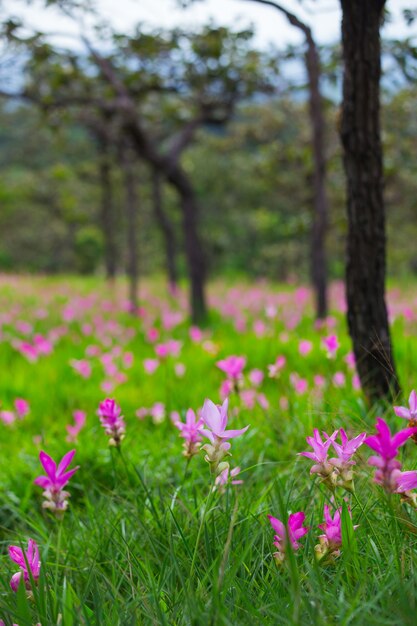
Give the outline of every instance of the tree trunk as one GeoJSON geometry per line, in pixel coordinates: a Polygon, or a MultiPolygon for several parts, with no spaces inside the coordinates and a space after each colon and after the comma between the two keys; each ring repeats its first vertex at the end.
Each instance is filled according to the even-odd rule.
{"type": "Polygon", "coordinates": [[[343,97],[343,110],[341,130],[347,186],[348,231],[346,280],[348,311],[348,323],[362,387],[369,400],[373,401],[385,396],[392,396],[400,392],[393,359],[388,318],[385,300],[386,243],[383,192],[383,165],[380,126],[379,84],[381,71],[380,28],[385,0],[341,0],[343,14],[342,31],[344,66],[343,97]]]}
{"type": "Polygon", "coordinates": [[[123,173],[125,193],[125,205],[127,229],[127,271],[129,283],[129,295],[130,311],[135,315],[138,310],[138,254],[137,231],[138,226],[137,222],[138,202],[136,180],[133,166],[136,160],[127,141],[124,141],[121,146],[120,154],[123,173]]]}
{"type": "Polygon", "coordinates": [[[320,58],[310,27],[279,3],[274,0],[254,0],[260,4],[274,8],[285,15],[290,24],[299,29],[304,35],[307,47],[305,55],[305,59],[309,91],[309,108],[312,136],[312,149],[314,173],[313,180],[313,224],[311,234],[311,251],[310,255],[311,271],[311,281],[315,292],[316,308],[316,317],[323,320],[326,316],[328,308],[327,285],[327,267],[326,240],[328,217],[328,199],[326,189],[325,125],[325,119],[323,109],[323,102],[320,89],[320,79],[321,75],[320,58]]]}
{"type": "Polygon", "coordinates": [[[113,195],[111,156],[109,146],[107,140],[101,139],[99,142],[100,150],[98,168],[99,166],[99,175],[101,198],[101,202],[100,219],[104,242],[104,253],[106,276],[108,280],[113,281],[116,274],[116,254],[115,231],[114,216],[113,195]]]}
{"type": "Polygon", "coordinates": [[[185,249],[186,256],[190,281],[189,289],[190,293],[191,312],[192,322],[197,325],[205,321],[207,314],[204,289],[206,275],[205,260],[203,252],[202,245],[197,228],[197,217],[198,209],[194,191],[190,185],[187,193],[184,189],[181,198],[183,220],[182,221],[185,249]]]}
{"type": "Polygon", "coordinates": [[[312,133],[313,164],[314,168],[313,185],[314,208],[313,217],[313,224],[311,236],[311,274],[316,300],[316,317],[323,320],[327,315],[328,308],[327,287],[327,267],[326,240],[328,213],[328,199],[326,191],[326,176],[325,135],[325,123],[322,98],[320,88],[320,61],[318,51],[310,31],[306,35],[307,46],[306,57],[306,64],[309,86],[309,109],[312,133]]]}
{"type": "Polygon", "coordinates": [[[173,225],[166,213],[163,206],[162,189],[162,182],[160,174],[154,169],[152,172],[153,207],[157,223],[161,231],[165,247],[166,267],[168,279],[168,288],[170,293],[174,295],[177,291],[178,276],[176,260],[176,251],[175,234],[173,225]]]}
{"type": "Polygon", "coordinates": [[[204,322],[207,317],[205,290],[206,272],[204,255],[198,231],[197,224],[198,205],[193,188],[188,176],[177,161],[163,158],[158,154],[135,117],[126,121],[125,130],[131,138],[135,149],[139,157],[144,159],[162,174],[175,189],[180,197],[185,248],[189,281],[191,318],[193,323],[200,324],[204,322]]]}

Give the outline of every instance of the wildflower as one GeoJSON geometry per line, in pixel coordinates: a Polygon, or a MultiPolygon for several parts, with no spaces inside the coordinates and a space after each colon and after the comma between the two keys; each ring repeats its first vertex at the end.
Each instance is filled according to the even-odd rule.
{"type": "Polygon", "coordinates": [[[13,424],[16,420],[16,416],[14,412],[9,410],[4,410],[0,411],[0,419],[4,424],[8,425],[13,424]]]}
{"type": "Polygon", "coordinates": [[[186,458],[190,458],[199,452],[200,443],[202,439],[200,431],[203,426],[203,421],[201,418],[197,419],[195,412],[191,409],[189,409],[186,414],[186,419],[185,424],[179,420],[173,424],[180,430],[180,435],[184,440],[184,449],[183,454],[186,458]]]}
{"type": "Polygon", "coordinates": [[[14,404],[17,416],[19,419],[23,419],[30,412],[29,403],[25,400],[21,398],[16,398],[14,402],[14,404]]]}
{"type": "Polygon", "coordinates": [[[263,381],[264,377],[264,373],[259,369],[254,369],[249,372],[249,376],[248,377],[251,384],[255,387],[257,387],[261,385],[263,381]]]}
{"type": "Polygon", "coordinates": [[[171,339],[166,342],[155,345],[155,353],[157,357],[161,360],[165,360],[169,356],[178,356],[181,350],[182,342],[171,339]]]}
{"type": "MultiPolygon", "coordinates": [[[[326,504],[324,507],[324,523],[320,524],[319,528],[324,531],[324,534],[319,536],[320,543],[315,546],[316,559],[321,560],[325,557],[333,558],[340,555],[340,549],[342,546],[342,522],[341,515],[342,509],[341,507],[337,509],[332,517],[329,506],[326,504]]],[[[350,508],[348,513],[351,515],[350,508]]],[[[354,525],[354,529],[358,528],[354,525]]]]}
{"type": "Polygon", "coordinates": [[[318,429],[314,429],[314,435],[306,438],[307,443],[313,448],[313,452],[308,451],[297,453],[314,461],[316,463],[311,467],[310,474],[317,473],[330,488],[334,487],[336,479],[336,474],[333,466],[328,459],[328,452],[330,447],[333,443],[337,435],[338,431],[336,431],[330,436],[324,432],[320,436],[318,429]],[[322,436],[325,438],[323,442],[322,436]]]}
{"type": "Polygon", "coordinates": [[[237,356],[230,356],[225,359],[221,360],[216,363],[217,367],[225,373],[228,378],[236,382],[241,378],[241,375],[246,363],[246,358],[237,356]]]}
{"type": "Polygon", "coordinates": [[[284,367],[286,363],[286,359],[285,357],[281,355],[282,356],[278,356],[274,364],[268,365],[268,374],[270,378],[274,378],[278,377],[281,371],[284,367]]]}
{"type": "Polygon", "coordinates": [[[227,465],[216,478],[215,481],[214,489],[218,489],[220,493],[225,493],[225,486],[230,483],[232,485],[236,485],[243,484],[243,480],[236,480],[235,478],[239,475],[240,471],[240,467],[236,467],[232,469],[227,465]]]}
{"type": "Polygon", "coordinates": [[[296,552],[300,547],[298,540],[308,532],[309,528],[303,526],[305,519],[305,512],[298,512],[289,515],[287,525],[271,515],[267,515],[269,520],[275,533],[274,538],[274,545],[278,550],[273,554],[277,561],[277,562],[281,563],[285,560],[285,555],[288,545],[291,544],[292,549],[296,552]]]}
{"type": "Polygon", "coordinates": [[[92,370],[91,365],[87,360],[81,359],[82,360],[71,359],[70,362],[71,367],[82,377],[87,379],[91,376],[92,370]]]}
{"type": "Polygon", "coordinates": [[[417,428],[407,428],[397,433],[392,437],[389,427],[382,418],[378,418],[376,425],[377,435],[373,435],[365,439],[364,443],[369,447],[376,452],[378,456],[373,456],[368,460],[369,464],[377,468],[374,478],[375,482],[382,485],[389,492],[395,491],[396,487],[396,475],[401,468],[401,464],[396,458],[399,448],[413,435],[417,432],[417,428]]]}
{"type": "Polygon", "coordinates": [[[342,427],[339,431],[341,442],[340,444],[333,440],[332,445],[337,454],[337,458],[331,458],[328,462],[338,470],[337,484],[344,487],[349,490],[353,490],[353,473],[351,467],[356,464],[352,459],[352,457],[363,443],[366,437],[366,433],[362,433],[353,439],[349,440],[345,431],[342,427]]]}
{"type": "Polygon", "coordinates": [[[339,371],[334,374],[332,381],[334,386],[338,388],[344,387],[346,383],[346,378],[344,373],[339,371]]]}
{"type": "Polygon", "coordinates": [[[311,351],[313,347],[313,345],[311,341],[307,340],[301,340],[298,347],[299,353],[302,356],[307,356],[311,351]]]}
{"type": "Polygon", "coordinates": [[[327,352],[327,356],[330,358],[334,358],[339,347],[339,343],[336,335],[330,335],[330,336],[323,338],[322,343],[327,352]]]}
{"type": "Polygon", "coordinates": [[[159,361],[156,359],[144,359],[143,364],[146,373],[150,375],[154,373],[159,366],[159,361]]]}
{"type": "Polygon", "coordinates": [[[290,374],[290,382],[293,387],[295,391],[298,395],[302,395],[307,392],[308,386],[308,382],[306,379],[302,378],[295,372],[294,372],[290,374]]]}
{"type": "Polygon", "coordinates": [[[203,446],[202,449],[206,451],[205,460],[210,463],[212,472],[220,473],[227,465],[220,463],[225,456],[230,455],[229,451],[231,446],[229,440],[243,434],[250,427],[248,426],[239,430],[226,430],[228,422],[228,400],[227,398],[219,408],[210,400],[206,398],[201,413],[204,428],[200,430],[201,434],[209,439],[210,443],[203,446]]]}
{"type": "Polygon", "coordinates": [[[67,441],[71,442],[76,440],[79,433],[85,425],[86,421],[86,412],[79,410],[73,411],[74,425],[67,425],[66,427],[67,433],[68,431],[67,441]]]}
{"type": "Polygon", "coordinates": [[[124,418],[121,414],[121,408],[116,404],[115,400],[106,398],[99,406],[98,413],[101,423],[105,430],[106,434],[110,437],[109,444],[116,447],[120,445],[125,435],[125,425],[124,418]]]}
{"type": "Polygon", "coordinates": [[[31,589],[31,577],[36,584],[39,578],[41,563],[39,557],[39,551],[35,540],[29,539],[26,552],[17,546],[9,546],[9,558],[20,567],[20,571],[13,575],[10,582],[10,586],[14,592],[17,592],[21,580],[23,579],[26,588],[29,592],[31,589]]]}
{"type": "MultiPolygon", "coordinates": [[[[401,406],[394,406],[394,411],[397,416],[408,420],[410,427],[417,427],[417,394],[414,390],[410,392],[409,401],[409,408],[401,406]]],[[[416,442],[417,440],[416,436],[412,437],[416,442]]]]}
{"type": "Polygon", "coordinates": [[[68,483],[71,478],[79,468],[78,466],[72,470],[66,471],[72,461],[76,451],[72,450],[63,457],[58,467],[51,457],[43,451],[40,452],[39,459],[47,475],[42,475],[36,478],[34,483],[44,489],[43,497],[46,499],[42,507],[49,509],[57,515],[61,515],[68,507],[68,499],[71,495],[63,489],[68,483]]]}

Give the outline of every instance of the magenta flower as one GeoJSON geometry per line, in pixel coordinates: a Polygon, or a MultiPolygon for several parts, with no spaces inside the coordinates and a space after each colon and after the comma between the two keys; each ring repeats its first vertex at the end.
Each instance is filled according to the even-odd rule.
{"type": "Polygon", "coordinates": [[[30,412],[29,403],[25,400],[21,398],[16,398],[14,402],[14,404],[17,416],[19,419],[23,419],[30,412]]]}
{"type": "Polygon", "coordinates": [[[392,438],[389,426],[382,418],[378,418],[376,425],[377,435],[373,435],[365,439],[364,443],[369,447],[376,452],[378,456],[373,456],[368,460],[369,464],[377,468],[374,478],[375,482],[382,485],[388,491],[395,491],[396,487],[396,480],[395,476],[397,471],[401,469],[401,464],[396,458],[400,447],[413,435],[417,432],[417,428],[407,428],[397,433],[392,438]]]}
{"type": "Polygon", "coordinates": [[[319,525],[319,528],[324,531],[325,535],[324,536],[329,544],[335,547],[340,547],[342,543],[341,515],[341,507],[336,510],[332,519],[329,506],[326,504],[324,507],[324,518],[325,522],[319,525]]]}
{"type": "Polygon", "coordinates": [[[238,476],[240,472],[240,467],[236,467],[232,469],[228,466],[215,478],[215,485],[214,489],[218,489],[222,494],[225,490],[225,487],[228,483],[232,485],[236,485],[243,484],[244,480],[236,480],[236,476],[238,476]]]}
{"type": "Polygon", "coordinates": [[[38,581],[40,573],[41,561],[40,563],[38,546],[34,540],[29,539],[28,543],[27,550],[23,551],[19,546],[9,546],[9,556],[12,561],[18,565],[21,571],[18,572],[11,577],[10,585],[13,591],[17,592],[21,580],[23,580],[27,590],[31,590],[31,576],[35,583],[38,581]]]}
{"type": "Polygon", "coordinates": [[[288,543],[290,543],[294,551],[298,550],[300,547],[298,540],[308,532],[309,528],[303,526],[305,519],[305,512],[298,512],[289,515],[287,526],[278,519],[270,515],[267,516],[275,532],[274,541],[274,545],[278,550],[273,556],[281,563],[284,559],[288,543]]]}
{"type": "MultiPolygon", "coordinates": [[[[327,555],[331,558],[339,555],[342,544],[342,522],[341,517],[342,507],[336,509],[332,518],[329,506],[326,504],[324,507],[324,523],[320,524],[319,528],[324,531],[324,534],[319,536],[320,544],[316,545],[315,548],[316,557],[320,560],[327,555]]],[[[348,513],[351,515],[350,508],[348,513]]],[[[354,525],[354,529],[358,528],[354,525]]]]}
{"type": "Polygon", "coordinates": [[[346,468],[356,463],[352,459],[352,457],[363,443],[366,437],[366,433],[362,433],[353,439],[349,440],[345,431],[342,427],[339,432],[341,444],[337,443],[337,441],[333,441],[332,445],[337,454],[337,458],[331,458],[329,462],[339,469],[346,468]]]}
{"type": "Polygon", "coordinates": [[[338,431],[336,431],[330,436],[324,431],[321,436],[319,430],[314,428],[314,435],[306,438],[307,443],[311,446],[313,450],[312,452],[308,451],[297,453],[300,455],[309,458],[315,462],[311,468],[310,474],[316,473],[331,485],[334,485],[334,468],[328,459],[328,454],[330,446],[332,445],[337,435],[338,431]]]}
{"type": "Polygon", "coordinates": [[[394,406],[394,411],[397,416],[405,419],[409,420],[411,426],[417,426],[417,394],[414,390],[410,392],[409,401],[409,408],[401,406],[394,406]]]}
{"type": "Polygon", "coordinates": [[[330,336],[323,338],[322,343],[323,341],[323,345],[327,352],[327,354],[330,358],[334,358],[339,347],[339,343],[336,335],[330,335],[330,336]]]}
{"type": "Polygon", "coordinates": [[[49,509],[57,515],[61,514],[68,508],[68,499],[71,495],[63,489],[68,483],[71,478],[79,468],[78,466],[72,470],[66,471],[72,461],[76,451],[72,450],[64,456],[58,466],[52,458],[43,451],[40,452],[39,459],[47,475],[41,475],[34,480],[34,483],[39,486],[44,490],[43,496],[45,500],[42,507],[49,509]]]}
{"type": "Polygon", "coordinates": [[[66,428],[68,434],[67,441],[72,442],[76,440],[80,432],[85,425],[86,421],[86,417],[87,417],[85,412],[81,410],[75,410],[73,413],[74,425],[67,425],[66,428]]]}
{"type": "Polygon", "coordinates": [[[110,437],[109,444],[113,446],[119,446],[125,435],[125,425],[124,418],[121,414],[121,408],[116,403],[114,399],[107,398],[99,404],[98,414],[102,425],[105,430],[105,433],[110,437]]]}
{"type": "Polygon", "coordinates": [[[216,366],[225,373],[227,377],[235,382],[240,379],[243,370],[246,364],[246,358],[241,356],[230,356],[225,359],[221,360],[216,363],[216,366]]]}
{"type": "Polygon", "coordinates": [[[413,489],[417,488],[417,471],[410,471],[402,472],[398,470],[398,471],[394,473],[396,485],[395,493],[404,493],[412,490],[413,489]]]}
{"type": "Polygon", "coordinates": [[[186,419],[185,424],[179,420],[173,424],[180,430],[180,435],[184,440],[184,451],[183,453],[185,457],[190,458],[199,452],[199,444],[202,439],[200,431],[203,425],[203,421],[201,418],[197,419],[195,412],[191,409],[189,409],[186,414],[186,419]]]}
{"type": "Polygon", "coordinates": [[[166,342],[155,345],[155,351],[156,355],[159,359],[164,360],[169,356],[178,356],[181,350],[182,342],[171,339],[166,342]]]}

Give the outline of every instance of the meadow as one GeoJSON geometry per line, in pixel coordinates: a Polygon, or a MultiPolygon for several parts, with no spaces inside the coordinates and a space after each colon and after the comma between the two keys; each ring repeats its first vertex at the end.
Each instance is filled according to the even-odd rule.
{"type": "MultiPolygon", "coordinates": [[[[358,442],[349,476],[333,465],[326,475],[322,468],[310,474],[313,461],[297,454],[311,449],[306,441],[316,428],[340,444],[342,427],[349,438],[375,434],[376,417],[384,418],[394,434],[408,427],[390,406],[366,407],[360,389],[346,329],[343,285],[332,285],[331,314],[323,324],[315,323],[310,290],[301,286],[218,282],[210,284],[210,325],[202,329],[189,327],[185,293],[167,296],[161,283],[141,285],[141,308],[137,315],[130,314],[123,280],[112,287],[97,279],[1,276],[0,289],[0,617],[6,625],[195,625],[392,625],[416,623],[417,520],[412,490],[391,489],[374,474],[388,469],[368,462],[372,452],[364,437],[358,442]],[[183,423],[190,408],[198,418],[206,398],[218,405],[228,398],[228,429],[248,429],[227,439],[217,434],[212,414],[189,440],[183,423]],[[58,462],[71,450],[76,450],[70,468],[79,467],[66,484],[62,502],[36,478],[45,473],[39,459],[41,450],[58,462]],[[113,423],[97,411],[106,398],[115,400],[121,411],[118,445],[111,445],[113,423]],[[336,538],[321,528],[325,504],[340,521],[336,538]],[[292,513],[305,512],[304,530],[289,541],[292,513]],[[39,548],[40,564],[31,569],[26,547],[30,538],[39,548]],[[20,565],[9,556],[10,545],[25,550],[20,565]]],[[[417,313],[417,288],[392,286],[388,295],[396,362],[405,394],[396,404],[405,405],[414,386],[417,313]]],[[[409,473],[417,468],[417,451],[410,431],[389,461],[409,473]]]]}

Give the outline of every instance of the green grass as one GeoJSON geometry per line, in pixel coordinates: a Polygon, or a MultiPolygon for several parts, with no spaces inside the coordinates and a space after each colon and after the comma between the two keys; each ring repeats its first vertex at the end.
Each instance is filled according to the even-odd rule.
{"type": "MultiPolygon", "coordinates": [[[[125,293],[123,283],[114,295],[97,280],[0,278],[0,315],[9,314],[13,323],[3,323],[0,347],[0,409],[10,409],[16,396],[28,399],[32,413],[9,427],[0,423],[0,617],[8,624],[133,626],[138,624],[211,626],[261,625],[416,625],[417,572],[416,512],[372,483],[372,468],[367,466],[368,451],[363,446],[357,455],[356,497],[349,497],[353,522],[359,525],[352,538],[345,515],[345,545],[340,557],[326,566],[317,563],[313,554],[325,505],[331,493],[309,474],[310,462],[295,453],[306,449],[305,437],[316,427],[329,431],[344,426],[351,434],[372,430],[377,409],[367,411],[360,393],[352,388],[350,374],[343,358],[350,348],[342,313],[335,310],[336,328],[331,330],[315,330],[310,305],[300,308],[300,321],[283,344],[284,321],[298,309],[293,296],[279,308],[274,322],[264,317],[265,304],[280,292],[277,286],[241,287],[237,295],[218,282],[210,288],[214,305],[210,337],[218,349],[215,356],[189,340],[186,320],[171,331],[162,331],[161,340],[171,337],[184,341],[181,355],[149,376],[144,373],[142,360],[155,357],[153,347],[144,337],[144,327],[153,320],[158,328],[161,286],[143,288],[145,322],[121,311],[105,312],[102,302],[111,299],[120,305],[125,293]],[[232,442],[231,464],[241,466],[244,485],[227,487],[225,493],[211,492],[212,478],[203,454],[193,458],[188,467],[182,453],[182,442],[168,417],[160,424],[134,416],[137,409],[160,401],[183,416],[186,408],[199,408],[207,396],[217,403],[222,375],[214,362],[233,353],[247,356],[246,372],[255,367],[265,370],[282,353],[288,362],[278,381],[266,377],[261,389],[270,402],[269,410],[244,408],[236,394],[230,398],[231,408],[240,410],[232,419],[234,429],[250,424],[249,432],[232,442]],[[85,381],[69,365],[70,358],[82,359],[88,344],[98,344],[97,337],[83,335],[81,325],[99,316],[119,322],[110,344],[134,353],[134,367],[125,371],[129,379],[110,394],[122,407],[128,428],[121,451],[109,448],[95,411],[106,394],[99,388],[103,378],[101,365],[92,358],[93,374],[85,381]],[[88,412],[87,424],[78,437],[76,463],[80,469],[69,484],[70,506],[61,522],[42,509],[41,489],[32,483],[42,471],[37,457],[41,447],[57,460],[70,449],[65,430],[76,408],[88,412]],[[53,353],[31,364],[12,347],[16,320],[30,321],[42,335],[62,324],[62,308],[77,295],[95,294],[95,306],[68,324],[68,333],[57,342],[53,353]],[[301,542],[304,546],[280,568],[274,560],[273,532],[266,514],[285,519],[290,512],[305,510],[311,531],[301,542]],[[7,556],[8,545],[26,544],[28,536],[38,541],[42,558],[41,578],[30,600],[22,588],[14,595],[8,583],[17,569],[7,556]],[[247,332],[237,333],[232,320],[221,315],[219,308],[228,300],[247,321],[247,332]],[[336,360],[328,359],[321,347],[321,337],[335,331],[341,344],[336,360]],[[292,371],[309,380],[309,393],[298,396],[288,381],[292,371]],[[270,329],[265,337],[257,337],[251,328],[254,319],[263,319],[270,329]],[[313,375],[324,375],[328,384],[319,398],[313,391],[313,375]],[[298,354],[299,339],[310,339],[315,347],[306,358],[298,354]],[[336,389],[330,380],[337,370],[346,373],[346,387],[336,389]],[[185,377],[177,379],[172,368],[176,360],[186,365],[185,377]],[[282,395],[288,399],[288,409],[279,408],[282,395]],[[40,307],[49,312],[45,318],[36,318],[40,307]],[[129,339],[127,328],[136,331],[129,339]]],[[[393,326],[396,360],[405,392],[415,385],[415,324],[398,315],[393,326]]],[[[401,450],[405,469],[417,469],[417,453],[411,442],[401,450]]],[[[378,408],[395,430],[405,426],[387,406],[378,408]]],[[[395,307],[409,306],[410,292],[404,292],[404,306],[396,297],[395,307]]],[[[346,492],[336,492],[337,505],[341,505],[346,492]]]]}

